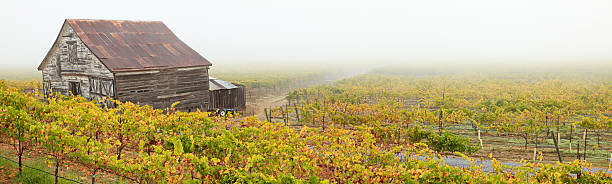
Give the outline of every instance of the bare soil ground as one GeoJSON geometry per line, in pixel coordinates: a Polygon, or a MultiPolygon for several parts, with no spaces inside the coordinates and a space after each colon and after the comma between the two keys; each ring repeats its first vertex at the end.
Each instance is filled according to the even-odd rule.
{"type": "MultiPolygon", "coordinates": [[[[259,120],[265,120],[264,109],[267,108],[273,108],[281,106],[287,104],[285,98],[289,92],[293,91],[296,88],[291,88],[287,89],[281,89],[277,91],[268,91],[267,95],[256,95],[261,94],[261,91],[255,93],[256,96],[247,96],[246,109],[242,114],[240,119],[251,116],[257,116],[259,120]]],[[[329,76],[324,79],[320,81],[316,81],[306,86],[301,87],[308,87],[320,84],[327,83],[344,79],[353,77],[361,74],[365,74],[369,72],[374,68],[368,68],[350,72],[345,71],[333,76],[329,76]]]]}
{"type": "Polygon", "coordinates": [[[265,120],[265,116],[264,111],[265,108],[277,107],[286,104],[287,102],[285,98],[287,94],[285,93],[286,94],[275,96],[267,96],[260,99],[258,99],[252,104],[252,108],[254,111],[254,115],[258,117],[259,120],[265,120]]]}

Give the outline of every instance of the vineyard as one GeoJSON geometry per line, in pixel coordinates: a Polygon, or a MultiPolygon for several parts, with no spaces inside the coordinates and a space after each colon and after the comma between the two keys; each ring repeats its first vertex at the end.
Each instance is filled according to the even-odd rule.
{"type": "Polygon", "coordinates": [[[587,159],[601,167],[608,167],[612,146],[612,121],[610,117],[612,110],[612,85],[608,80],[610,75],[588,76],[568,76],[557,78],[544,75],[438,75],[417,77],[401,75],[377,74],[370,74],[340,81],[329,85],[321,85],[292,92],[287,98],[289,104],[283,108],[272,109],[270,117],[287,117],[281,120],[299,126],[306,125],[320,127],[333,124],[349,127],[359,125],[367,125],[381,132],[374,132],[390,142],[396,143],[412,138],[411,131],[415,128],[424,129],[440,135],[459,135],[470,140],[462,140],[483,149],[476,155],[481,157],[492,154],[511,160],[536,160],[538,153],[544,154],[545,160],[550,162],[566,160],[587,159]]]}
{"type": "Polygon", "coordinates": [[[85,182],[172,183],[226,183],[230,182],[315,183],[443,183],[454,182],[477,183],[544,183],[603,183],[612,181],[610,172],[589,170],[592,166],[605,167],[602,161],[594,160],[610,149],[610,82],[590,78],[558,79],[536,76],[524,77],[510,76],[447,76],[417,77],[382,74],[366,74],[337,82],[296,90],[287,96],[289,104],[281,108],[274,108],[265,114],[269,121],[260,121],[255,118],[239,120],[210,117],[204,112],[185,113],[169,109],[161,110],[129,103],[117,102],[117,108],[105,108],[98,102],[88,101],[80,97],[52,96],[44,99],[38,92],[24,93],[22,87],[28,84],[0,82],[0,120],[2,143],[19,162],[26,156],[45,160],[56,176],[63,170],[78,170],[80,179],[85,182]],[[509,139],[518,136],[525,142],[518,151],[535,153],[535,158],[523,159],[520,166],[509,168],[494,158],[504,156],[502,151],[493,152],[488,136],[509,139]],[[564,145],[573,145],[572,151],[561,151],[564,159],[562,163],[548,163],[551,159],[550,153],[544,153],[534,144],[546,144],[556,136],[559,150],[570,150],[564,145]],[[440,158],[450,154],[467,159],[470,166],[461,168],[447,165],[440,158]],[[486,170],[469,155],[484,157],[492,160],[493,171],[486,170]],[[584,154],[578,159],[565,153],[575,154],[580,149],[584,154]],[[462,127],[466,128],[466,136],[457,131],[462,127]]]}
{"type": "Polygon", "coordinates": [[[266,98],[273,98],[283,96],[297,88],[302,88],[348,77],[363,73],[368,70],[358,69],[351,67],[332,65],[323,70],[319,66],[302,65],[286,65],[268,66],[264,68],[258,65],[247,65],[248,70],[242,70],[242,68],[224,68],[223,66],[212,71],[211,76],[217,78],[229,81],[235,84],[243,85],[246,87],[245,98],[247,102],[247,108],[242,114],[252,116],[258,114],[264,109],[259,106],[267,106],[266,98]]]}

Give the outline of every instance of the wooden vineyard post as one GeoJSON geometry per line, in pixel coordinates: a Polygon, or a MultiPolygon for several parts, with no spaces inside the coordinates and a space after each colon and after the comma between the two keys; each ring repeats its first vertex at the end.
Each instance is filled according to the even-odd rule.
{"type": "Polygon", "coordinates": [[[577,148],[577,159],[580,160],[580,144],[578,141],[577,148]]]}
{"type": "Polygon", "coordinates": [[[557,132],[557,143],[560,143],[561,137],[560,132],[557,132]]]}
{"type": "MultiPolygon", "coordinates": [[[[559,152],[558,142],[554,137],[554,132],[553,130],[551,135],[553,139],[555,146],[556,151],[559,159],[559,162],[563,163],[562,158],[560,151],[559,152]]],[[[559,135],[558,133],[557,135],[559,135]]]]}
{"type": "Polygon", "coordinates": [[[536,161],[537,155],[538,138],[538,133],[539,133],[536,128],[536,132],[535,143],[533,157],[534,162],[536,161]]]}
{"type": "Polygon", "coordinates": [[[481,132],[479,128],[478,131],[478,137],[480,144],[482,150],[483,147],[483,142],[481,138],[481,132]]]}
{"type": "Polygon", "coordinates": [[[583,154],[583,159],[586,160],[586,156],[587,142],[586,137],[587,139],[587,129],[584,130],[583,138],[584,142],[584,146],[582,147],[584,147],[583,154]]]}
{"type": "Polygon", "coordinates": [[[322,121],[321,121],[323,129],[324,131],[325,129],[325,114],[323,113],[322,117],[322,121]]]}
{"type": "MultiPolygon", "coordinates": [[[[557,118],[557,128],[556,126],[557,132],[557,143],[560,144],[561,140],[561,133],[559,123],[560,119],[558,115],[557,118]]],[[[553,132],[554,134],[554,131],[553,132]]]]}
{"type": "Polygon", "coordinates": [[[294,102],[294,107],[296,115],[297,121],[299,124],[300,120],[298,110],[296,103],[297,105],[297,99],[295,104],[294,102]]]}
{"type": "Polygon", "coordinates": [[[283,106],[281,105],[279,108],[281,121],[282,119],[284,122],[283,110],[283,106]]]}
{"type": "MultiPolygon", "coordinates": [[[[598,130],[597,133],[597,148],[601,147],[600,146],[600,138],[601,130],[598,130]]],[[[595,151],[595,148],[592,150],[595,151]]]]}
{"type": "Polygon", "coordinates": [[[608,168],[608,171],[612,171],[612,152],[610,152],[610,156],[608,168]]]}
{"type": "Polygon", "coordinates": [[[283,109],[283,107],[281,104],[280,108],[282,117],[285,124],[286,127],[287,125],[287,120],[285,112],[283,109]]]}
{"type": "Polygon", "coordinates": [[[610,152],[610,156],[608,168],[608,171],[612,171],[612,152],[610,152]]]}
{"type": "Polygon", "coordinates": [[[289,112],[288,105],[285,105],[285,109],[284,113],[285,119],[285,125],[286,123],[286,126],[289,121],[289,112]]]}
{"type": "Polygon", "coordinates": [[[574,125],[571,125],[570,128],[570,133],[569,140],[570,138],[569,148],[570,154],[572,150],[572,143],[573,129],[574,125]]]}

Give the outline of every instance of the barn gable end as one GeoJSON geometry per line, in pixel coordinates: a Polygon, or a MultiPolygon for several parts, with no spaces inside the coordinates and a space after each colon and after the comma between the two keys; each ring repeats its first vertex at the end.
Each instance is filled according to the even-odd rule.
{"type": "Polygon", "coordinates": [[[43,78],[43,88],[46,94],[52,93],[61,93],[65,95],[70,94],[71,86],[80,92],[80,95],[89,99],[98,99],[104,97],[114,97],[113,74],[91,51],[81,40],[67,22],[64,22],[61,30],[54,44],[45,58],[38,68],[42,72],[43,78]]]}

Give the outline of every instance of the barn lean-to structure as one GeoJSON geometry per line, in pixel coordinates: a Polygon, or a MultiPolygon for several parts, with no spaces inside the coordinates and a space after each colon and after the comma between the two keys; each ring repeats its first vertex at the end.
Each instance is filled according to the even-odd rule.
{"type": "Polygon", "coordinates": [[[214,110],[215,109],[224,109],[245,110],[246,108],[245,90],[245,86],[232,83],[211,77],[209,80],[209,84],[210,92],[209,91],[210,99],[209,97],[210,103],[209,108],[214,110]]]}
{"type": "Polygon", "coordinates": [[[211,63],[179,39],[161,21],[92,20],[86,19],[66,19],[52,47],[38,68],[42,72],[43,80],[43,88],[46,94],[58,92],[67,95],[71,93],[90,99],[112,98],[118,100],[150,105],[155,108],[165,108],[176,102],[181,102],[175,107],[182,111],[207,110],[209,103],[209,80],[208,71],[211,63]]]}

